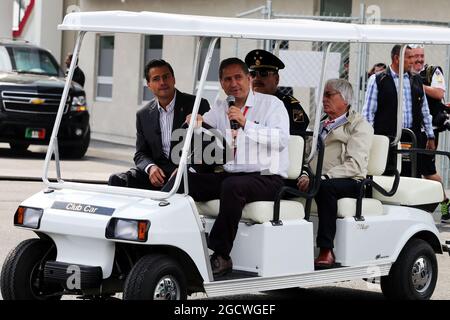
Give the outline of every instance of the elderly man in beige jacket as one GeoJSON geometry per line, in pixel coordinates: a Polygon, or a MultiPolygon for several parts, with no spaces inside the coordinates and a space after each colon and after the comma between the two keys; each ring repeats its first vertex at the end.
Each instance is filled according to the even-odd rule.
{"type": "MultiPolygon", "coordinates": [[[[324,142],[325,150],[320,188],[315,198],[317,205],[319,220],[319,224],[316,242],[321,251],[315,262],[316,268],[328,268],[333,266],[335,262],[333,250],[336,230],[337,204],[338,199],[346,197],[356,198],[359,193],[361,181],[367,174],[368,159],[373,137],[373,127],[359,114],[350,108],[353,95],[353,91],[349,81],[342,79],[330,79],[326,84],[323,99],[324,112],[326,116],[321,123],[321,136],[324,142]]],[[[298,180],[297,186],[302,191],[307,191],[309,184],[309,177],[303,173],[298,180]]],[[[311,165],[315,167],[314,158],[311,165]]]]}

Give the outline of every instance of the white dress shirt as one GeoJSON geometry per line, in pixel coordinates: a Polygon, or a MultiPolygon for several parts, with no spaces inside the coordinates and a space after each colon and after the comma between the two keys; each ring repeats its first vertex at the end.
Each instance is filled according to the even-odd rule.
{"type": "MultiPolygon", "coordinates": [[[[176,97],[176,91],[173,100],[166,106],[166,110],[160,105],[158,99],[156,98],[157,105],[159,113],[159,120],[161,132],[161,137],[163,154],[168,158],[170,153],[171,139],[172,130],[173,126],[174,112],[176,97]]],[[[149,169],[156,164],[149,164],[145,169],[145,173],[149,173],[149,169]]]]}
{"type": "MultiPolygon", "coordinates": [[[[289,134],[289,116],[281,100],[274,96],[250,91],[247,98],[245,106],[240,110],[244,113],[245,108],[248,108],[246,115],[246,123],[244,128],[239,128],[237,133],[235,158],[228,161],[224,164],[224,170],[231,173],[242,172],[260,172],[267,175],[274,174],[279,175],[286,178],[289,164],[288,148],[289,134]]],[[[224,135],[228,144],[233,146],[233,141],[228,114],[228,105],[226,101],[222,100],[215,103],[211,109],[203,115],[203,120],[224,135]]]]}

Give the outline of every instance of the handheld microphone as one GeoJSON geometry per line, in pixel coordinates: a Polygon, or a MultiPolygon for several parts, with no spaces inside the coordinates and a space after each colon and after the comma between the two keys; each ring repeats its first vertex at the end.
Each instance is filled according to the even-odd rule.
{"type": "MultiPolygon", "coordinates": [[[[229,108],[233,106],[235,106],[235,97],[231,95],[229,95],[226,99],[227,103],[229,108]]],[[[235,130],[239,129],[239,123],[235,120],[230,120],[230,127],[235,130]]]]}

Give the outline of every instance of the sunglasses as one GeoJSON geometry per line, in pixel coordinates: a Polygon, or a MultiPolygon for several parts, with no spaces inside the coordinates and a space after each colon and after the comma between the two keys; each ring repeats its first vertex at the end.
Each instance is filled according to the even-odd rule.
{"type": "Polygon", "coordinates": [[[258,76],[262,78],[266,78],[267,77],[271,74],[276,74],[276,71],[272,71],[262,70],[258,71],[254,70],[251,70],[249,73],[252,78],[254,78],[258,76]]]}

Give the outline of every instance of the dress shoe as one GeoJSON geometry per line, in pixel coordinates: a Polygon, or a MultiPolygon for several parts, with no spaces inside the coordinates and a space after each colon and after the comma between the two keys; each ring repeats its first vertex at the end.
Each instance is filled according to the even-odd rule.
{"type": "Polygon", "coordinates": [[[319,256],[315,259],[314,264],[316,269],[321,269],[332,268],[335,264],[335,257],[332,249],[322,248],[320,250],[319,256]]]}
{"type": "Polygon", "coordinates": [[[213,254],[210,259],[212,268],[213,274],[216,277],[222,276],[226,274],[232,270],[232,261],[230,257],[228,260],[219,255],[213,254]]]}

